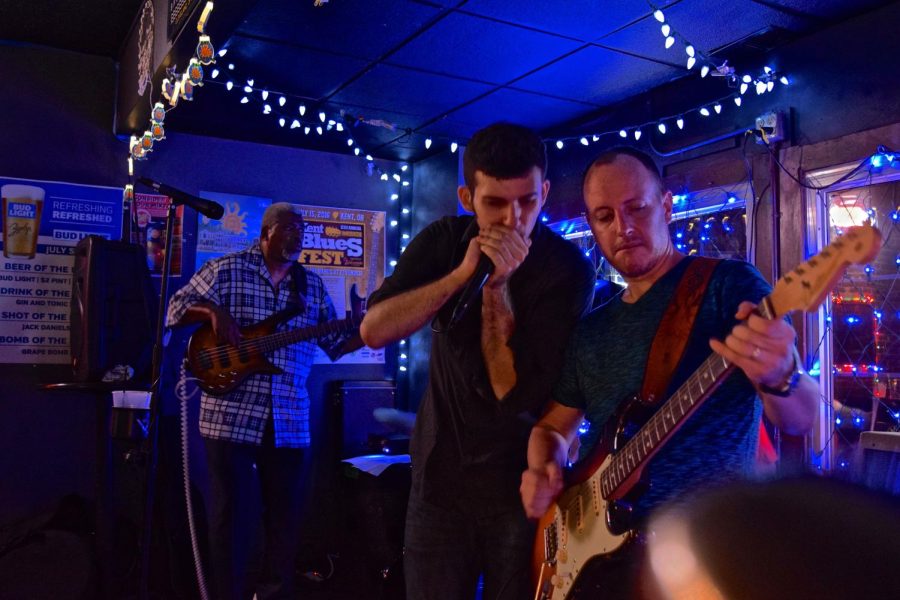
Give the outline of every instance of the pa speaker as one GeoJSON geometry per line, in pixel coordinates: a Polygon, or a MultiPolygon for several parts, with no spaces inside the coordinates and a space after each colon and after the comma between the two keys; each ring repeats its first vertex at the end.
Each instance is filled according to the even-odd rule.
{"type": "Polygon", "coordinates": [[[70,314],[70,338],[72,363],[75,380],[81,382],[99,382],[107,371],[117,365],[128,365],[134,369],[134,382],[149,383],[155,334],[156,308],[157,296],[153,288],[145,252],[139,245],[107,240],[98,236],[86,236],[75,247],[70,314]]]}

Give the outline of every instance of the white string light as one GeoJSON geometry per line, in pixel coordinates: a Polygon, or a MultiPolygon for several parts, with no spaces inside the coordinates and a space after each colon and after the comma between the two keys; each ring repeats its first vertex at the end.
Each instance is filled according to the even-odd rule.
{"type": "MultiPolygon", "coordinates": [[[[552,140],[557,149],[562,150],[567,140],[576,140],[581,146],[588,146],[605,135],[618,133],[620,138],[627,139],[630,131],[635,141],[641,140],[644,127],[653,126],[662,134],[669,134],[667,122],[672,121],[679,130],[683,130],[689,114],[696,112],[708,118],[713,110],[717,115],[722,113],[721,100],[732,98],[737,106],[741,106],[740,95],[730,95],[711,104],[638,125],[628,126],[608,132],[572,136],[552,140]]],[[[763,74],[756,78],[746,73],[738,79],[733,68],[724,63],[720,66],[715,66],[705,58],[700,68],[700,76],[704,77],[712,73],[734,82],[741,81],[743,90],[752,83],[759,94],[774,90],[775,80],[787,86],[789,81],[785,75],[777,73],[769,66],[763,67],[763,74]]],[[[661,31],[673,41],[677,37],[682,39],[689,69],[694,67],[702,53],[680,36],[665,19],[661,10],[653,14],[660,14],[661,31]]],[[[317,113],[319,122],[327,124],[327,131],[344,131],[349,123],[343,110],[340,118],[329,119],[323,110],[317,113]]],[[[253,88],[254,80],[248,77],[245,90],[251,97],[241,97],[241,103],[245,104],[253,98],[252,92],[259,91],[262,98],[269,96],[267,90],[253,88]]],[[[299,120],[277,115],[279,119],[279,125],[283,127],[285,122],[291,122],[291,129],[303,127],[307,136],[311,130],[309,125],[299,120]]],[[[365,157],[369,164],[369,173],[379,175],[382,181],[388,181],[392,176],[372,164],[374,159],[368,153],[365,157]]],[[[277,92],[278,96],[278,105],[282,107],[287,104],[289,94],[277,92]]],[[[354,145],[353,139],[347,139],[347,145],[354,148],[354,155],[363,156],[362,149],[354,145]]],[[[456,153],[460,142],[447,140],[450,153],[456,153]]],[[[296,107],[301,118],[306,114],[306,105],[301,102],[296,107]]],[[[424,139],[424,149],[429,149],[435,144],[431,136],[424,139]]],[[[393,173],[393,179],[407,187],[411,182],[402,180],[399,175],[393,173]]],[[[262,108],[265,114],[272,113],[272,107],[267,104],[262,108]]],[[[321,125],[315,127],[318,136],[325,134],[321,125]]],[[[225,86],[229,90],[234,86],[230,80],[225,86]]],[[[406,130],[407,134],[413,134],[413,130],[406,130]]],[[[406,164],[400,170],[406,171],[406,164]]],[[[354,126],[357,121],[354,117],[354,126]]]]}

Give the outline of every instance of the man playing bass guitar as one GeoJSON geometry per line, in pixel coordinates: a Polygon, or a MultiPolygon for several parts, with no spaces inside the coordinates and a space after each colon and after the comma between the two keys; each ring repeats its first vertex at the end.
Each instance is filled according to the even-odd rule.
{"type": "MultiPolygon", "coordinates": [[[[248,598],[293,597],[295,561],[299,540],[302,450],[310,445],[309,417],[310,401],[306,383],[318,344],[332,360],[362,344],[347,329],[272,350],[265,355],[281,372],[250,375],[234,390],[221,395],[201,394],[200,431],[204,439],[211,483],[210,563],[216,598],[235,600],[248,598]],[[261,575],[251,574],[258,523],[264,518],[266,562],[261,575]]],[[[168,326],[209,322],[219,343],[240,347],[241,329],[283,311],[287,318],[277,326],[279,330],[307,328],[335,320],[335,310],[321,279],[298,264],[304,233],[304,221],[297,207],[285,202],[270,205],[263,215],[260,238],[247,249],[208,261],[170,301],[167,318],[168,326]]]]}
{"type": "MultiPolygon", "coordinates": [[[[627,147],[602,153],[586,171],[583,184],[586,215],[598,247],[629,285],[623,293],[583,319],[571,337],[562,373],[546,412],[532,431],[528,448],[528,469],[523,473],[520,491],[526,512],[532,519],[544,515],[563,489],[563,467],[584,417],[590,422],[589,432],[582,437],[582,450],[589,451],[596,442],[602,427],[628,396],[640,390],[655,333],[683,274],[698,257],[687,257],[677,251],[667,229],[672,216],[672,193],[664,188],[658,169],[650,157],[627,147]]],[[[815,383],[799,369],[794,329],[783,319],[768,320],[752,312],[771,288],[752,266],[742,261],[724,260],[714,265],[669,390],[681,385],[713,351],[738,367],[651,459],[643,473],[651,485],[631,503],[633,522],[640,524],[655,506],[712,484],[752,474],[762,411],[781,431],[800,435],[811,428],[819,399],[815,383]]],[[[584,597],[627,598],[633,595],[630,561],[608,560],[621,567],[584,597]]],[[[564,568],[555,573],[554,585],[563,588],[564,568]]]]}

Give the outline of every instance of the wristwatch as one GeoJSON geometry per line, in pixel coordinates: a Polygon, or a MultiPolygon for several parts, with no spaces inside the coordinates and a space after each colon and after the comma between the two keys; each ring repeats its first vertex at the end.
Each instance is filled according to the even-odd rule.
{"type": "Polygon", "coordinates": [[[801,360],[795,347],[793,350],[794,357],[792,370],[781,383],[776,386],[770,386],[760,383],[759,388],[764,394],[782,397],[787,397],[791,395],[799,383],[801,377],[805,372],[801,366],[801,360]]]}

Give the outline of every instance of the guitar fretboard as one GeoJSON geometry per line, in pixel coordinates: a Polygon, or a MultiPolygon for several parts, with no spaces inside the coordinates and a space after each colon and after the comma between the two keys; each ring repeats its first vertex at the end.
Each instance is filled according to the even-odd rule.
{"type": "Polygon", "coordinates": [[[350,330],[359,325],[360,319],[347,318],[347,319],[332,321],[314,326],[279,332],[251,340],[254,344],[254,348],[263,352],[268,352],[302,341],[336,333],[342,333],[350,330]]]}
{"type": "MultiPolygon", "coordinates": [[[[654,414],[626,444],[614,455],[609,464],[600,475],[601,491],[602,496],[607,499],[673,435],[678,428],[712,393],[733,369],[733,364],[714,352],[701,365],[654,414]]],[[[773,318],[771,306],[767,297],[759,304],[758,311],[765,318],[773,318]]]]}
{"type": "MultiPolygon", "coordinates": [[[[330,334],[347,332],[359,326],[362,319],[362,315],[306,327],[285,331],[249,339],[242,340],[237,348],[239,355],[246,359],[251,353],[264,353],[273,351],[285,346],[330,334]]],[[[232,346],[226,345],[219,345],[202,351],[197,355],[200,360],[220,359],[227,355],[232,346]]]]}

